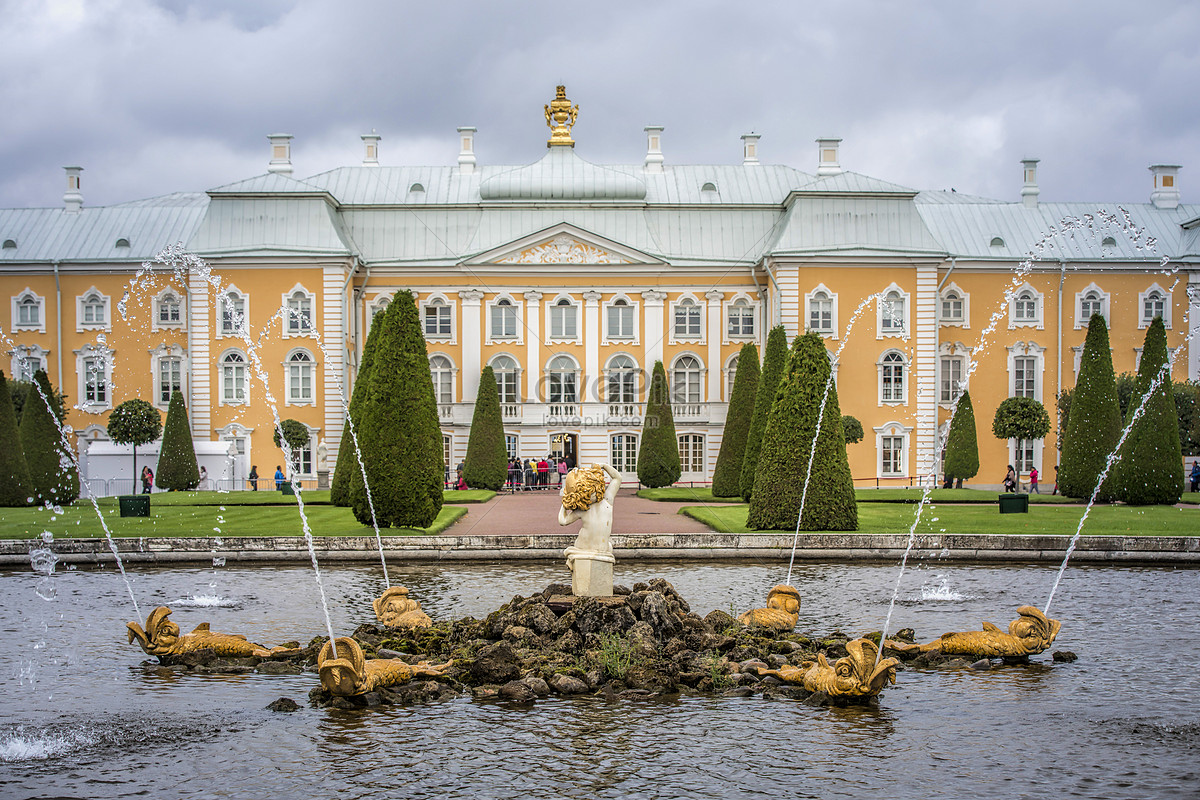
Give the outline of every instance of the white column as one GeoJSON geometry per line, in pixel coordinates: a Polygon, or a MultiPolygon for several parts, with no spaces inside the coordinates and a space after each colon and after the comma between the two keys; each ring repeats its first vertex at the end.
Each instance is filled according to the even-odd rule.
{"type": "Polygon", "coordinates": [[[937,361],[937,264],[931,263],[916,266],[917,285],[910,319],[915,330],[915,354],[914,365],[916,396],[916,458],[913,466],[918,476],[928,476],[934,468],[936,457],[938,396],[936,375],[937,361]]]}
{"type": "Polygon", "coordinates": [[[188,280],[189,288],[189,327],[191,334],[191,348],[188,354],[190,399],[189,407],[193,437],[200,441],[210,441],[212,437],[212,408],[213,402],[212,387],[213,373],[217,373],[218,392],[220,387],[219,366],[213,363],[214,354],[210,348],[212,333],[209,321],[210,294],[208,282],[194,270],[189,270],[188,280]]]}
{"type": "Polygon", "coordinates": [[[645,359],[644,367],[647,377],[647,385],[655,362],[663,359],[664,347],[663,307],[667,295],[665,291],[652,289],[641,292],[644,311],[644,325],[642,331],[645,359]]]}
{"type": "Polygon", "coordinates": [[[462,332],[462,379],[461,383],[462,391],[461,402],[473,403],[476,399],[481,368],[481,356],[483,341],[481,326],[481,302],[485,293],[477,289],[468,289],[457,292],[461,302],[462,332]]]}
{"type": "Polygon", "coordinates": [[[1192,381],[1200,380],[1200,274],[1190,273],[1188,280],[1187,293],[1189,305],[1187,321],[1188,325],[1187,380],[1192,381]]]}
{"type": "Polygon", "coordinates": [[[531,290],[524,293],[526,304],[525,312],[526,336],[526,364],[524,365],[526,384],[524,399],[525,403],[541,401],[538,394],[538,383],[542,370],[540,350],[540,302],[544,296],[540,291],[531,290]]]}
{"type": "Polygon", "coordinates": [[[599,403],[598,391],[599,383],[600,307],[601,293],[597,291],[584,291],[583,296],[585,301],[584,316],[584,341],[585,351],[583,395],[581,399],[586,403],[599,403]]]}
{"type": "Polygon", "coordinates": [[[722,321],[721,316],[724,293],[717,290],[709,290],[705,295],[707,302],[706,336],[707,344],[707,402],[714,403],[721,401],[721,386],[723,373],[721,361],[722,321]]]}
{"type": "Polygon", "coordinates": [[[335,464],[344,425],[344,402],[348,403],[350,391],[345,368],[346,338],[347,322],[342,316],[347,306],[342,295],[348,264],[325,266],[323,273],[321,336],[324,351],[321,358],[323,364],[324,440],[328,449],[329,464],[335,464]]]}

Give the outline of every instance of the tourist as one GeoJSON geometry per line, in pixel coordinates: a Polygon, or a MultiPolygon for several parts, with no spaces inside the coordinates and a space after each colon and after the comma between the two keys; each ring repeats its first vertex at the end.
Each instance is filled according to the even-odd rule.
{"type": "Polygon", "coordinates": [[[1036,467],[1032,467],[1029,474],[1030,486],[1030,493],[1040,493],[1038,485],[1039,474],[1036,467]]]}
{"type": "Polygon", "coordinates": [[[1013,466],[1009,465],[1004,481],[1004,491],[1008,493],[1015,493],[1017,490],[1017,477],[1013,466]]]}
{"type": "Polygon", "coordinates": [[[567,472],[566,459],[561,457],[558,460],[557,468],[558,476],[558,484],[561,486],[564,481],[567,472]]]}
{"type": "Polygon", "coordinates": [[[538,484],[542,486],[548,486],[549,469],[549,465],[545,457],[538,461],[537,467],[538,473],[538,484]]]}
{"type": "Polygon", "coordinates": [[[153,483],[154,476],[152,471],[148,466],[144,466],[141,476],[142,490],[142,494],[150,494],[153,483]]]}
{"type": "Polygon", "coordinates": [[[524,460],[524,476],[525,488],[527,492],[534,485],[535,479],[535,472],[533,462],[529,459],[524,460]]]}
{"type": "Polygon", "coordinates": [[[201,466],[200,471],[199,490],[206,490],[210,488],[208,484],[208,475],[205,467],[201,466]]]}
{"type": "Polygon", "coordinates": [[[257,471],[256,465],[252,465],[251,469],[248,476],[251,486],[252,491],[258,491],[258,481],[259,477],[257,471]]]}
{"type": "Polygon", "coordinates": [[[1194,460],[1189,476],[1190,480],[1190,491],[1195,492],[1200,491],[1200,461],[1194,460]]]}
{"type": "Polygon", "coordinates": [[[274,477],[277,491],[281,491],[285,478],[284,474],[281,469],[281,466],[277,465],[274,477]]]}

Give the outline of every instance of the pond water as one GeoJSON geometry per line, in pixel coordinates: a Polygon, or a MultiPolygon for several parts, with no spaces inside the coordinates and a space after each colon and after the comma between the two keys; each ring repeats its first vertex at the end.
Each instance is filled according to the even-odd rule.
{"type": "MultiPolygon", "coordinates": [[[[125,641],[125,623],[134,617],[124,585],[114,570],[61,570],[47,581],[33,572],[1,573],[0,642],[8,654],[0,680],[0,797],[480,798],[726,798],[750,793],[782,797],[962,798],[966,796],[1164,798],[1200,794],[1200,678],[1193,654],[1200,636],[1200,571],[1182,569],[1077,567],[1068,569],[1051,612],[1063,625],[1055,647],[1080,655],[1074,664],[1053,664],[1047,652],[1032,665],[987,671],[902,671],[874,709],[830,709],[756,698],[695,698],[608,703],[598,698],[544,700],[528,707],[470,700],[363,711],[316,710],[306,704],[316,676],[163,676],[139,668],[146,655],[125,641]],[[293,714],[268,712],[267,703],[288,696],[304,707],[293,714]]],[[[324,634],[324,621],[311,568],[132,569],[133,589],[144,611],[166,603],[185,632],[201,622],[269,645],[324,634]]],[[[974,630],[986,619],[1006,628],[1019,604],[1043,605],[1057,569],[1044,565],[977,566],[928,562],[906,574],[892,628],[914,627],[922,642],[948,630],[974,630]]],[[[487,614],[516,594],[529,595],[566,578],[559,564],[450,563],[391,566],[391,583],[406,585],[434,618],[487,614]]],[[[881,628],[896,576],[896,564],[798,564],[793,577],[803,596],[799,632],[860,634],[881,628]]],[[[786,563],[618,563],[618,583],[667,577],[699,614],[761,605],[770,586],[782,580],[786,563]]],[[[373,618],[369,602],[385,588],[379,567],[327,565],[323,569],[335,630],[342,634],[373,618]]]]}

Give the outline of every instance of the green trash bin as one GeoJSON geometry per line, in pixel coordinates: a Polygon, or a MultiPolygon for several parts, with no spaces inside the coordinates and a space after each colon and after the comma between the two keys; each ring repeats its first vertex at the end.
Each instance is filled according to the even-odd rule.
{"type": "Polygon", "coordinates": [[[1003,493],[999,495],[999,513],[1003,514],[1010,513],[1028,513],[1029,505],[1029,494],[1005,494],[1003,493]]]}
{"type": "Polygon", "coordinates": [[[285,496],[294,496],[295,493],[293,485],[290,481],[284,481],[281,485],[281,494],[285,496]]]}
{"type": "Polygon", "coordinates": [[[150,517],[150,495],[146,494],[136,495],[118,496],[120,517],[150,517]]]}

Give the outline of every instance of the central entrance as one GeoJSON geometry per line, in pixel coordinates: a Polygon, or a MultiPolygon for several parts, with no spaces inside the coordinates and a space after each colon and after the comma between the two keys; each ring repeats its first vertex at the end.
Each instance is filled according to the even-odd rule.
{"type": "Polygon", "coordinates": [[[577,467],[577,434],[564,432],[550,434],[550,454],[556,459],[565,457],[568,469],[577,467]]]}

